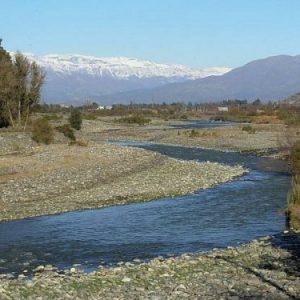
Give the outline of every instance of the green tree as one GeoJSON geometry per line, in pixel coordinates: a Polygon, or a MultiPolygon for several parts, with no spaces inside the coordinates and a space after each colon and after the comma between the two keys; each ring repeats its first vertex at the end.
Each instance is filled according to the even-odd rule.
{"type": "Polygon", "coordinates": [[[81,128],[82,122],[82,118],[81,113],[79,109],[73,109],[71,112],[71,114],[69,120],[71,127],[77,130],[80,130],[81,128]]]}

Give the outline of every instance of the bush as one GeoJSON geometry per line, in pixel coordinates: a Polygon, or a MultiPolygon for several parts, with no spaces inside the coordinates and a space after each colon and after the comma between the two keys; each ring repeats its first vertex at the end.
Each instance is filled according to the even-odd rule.
{"type": "Polygon", "coordinates": [[[53,128],[52,127],[46,119],[42,118],[40,118],[33,122],[32,127],[32,138],[35,142],[40,143],[47,144],[47,145],[53,142],[54,136],[53,128]]]}
{"type": "Polygon", "coordinates": [[[76,109],[75,109],[71,111],[71,114],[69,120],[71,127],[77,130],[80,130],[81,128],[82,122],[82,118],[80,110],[76,109]]]}
{"type": "Polygon", "coordinates": [[[94,114],[89,113],[86,113],[82,114],[82,119],[87,120],[97,120],[97,116],[94,114]]]}
{"type": "Polygon", "coordinates": [[[290,162],[291,168],[294,174],[300,174],[300,141],[298,141],[292,146],[290,154],[290,162]]]}
{"type": "Polygon", "coordinates": [[[249,125],[246,125],[242,127],[242,130],[245,131],[250,134],[254,134],[256,131],[253,127],[249,125]]]}
{"type": "Polygon", "coordinates": [[[57,121],[62,119],[62,116],[61,115],[53,114],[47,114],[43,116],[43,118],[49,121],[57,121]]]}
{"type": "Polygon", "coordinates": [[[292,192],[289,199],[289,203],[287,212],[289,224],[293,229],[300,230],[300,187],[296,182],[294,179],[292,192]]]}
{"type": "Polygon", "coordinates": [[[75,141],[76,139],[76,137],[75,137],[73,129],[71,128],[69,124],[64,124],[64,125],[56,127],[55,129],[59,132],[63,133],[65,137],[69,138],[71,141],[75,141]]]}

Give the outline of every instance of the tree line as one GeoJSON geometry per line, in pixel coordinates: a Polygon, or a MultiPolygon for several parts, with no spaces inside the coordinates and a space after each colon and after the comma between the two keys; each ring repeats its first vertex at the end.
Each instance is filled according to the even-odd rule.
{"type": "Polygon", "coordinates": [[[45,80],[45,74],[39,66],[34,62],[30,62],[22,53],[18,52],[16,54],[12,55],[1,46],[2,41],[0,38],[0,127],[9,126],[21,128],[22,126],[25,131],[28,122],[32,107],[40,102],[41,92],[42,86],[45,80]]]}

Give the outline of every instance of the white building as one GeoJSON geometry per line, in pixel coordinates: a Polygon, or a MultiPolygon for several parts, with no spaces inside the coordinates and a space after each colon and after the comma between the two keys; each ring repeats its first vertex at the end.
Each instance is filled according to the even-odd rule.
{"type": "Polygon", "coordinates": [[[226,106],[222,107],[218,107],[218,111],[221,112],[228,112],[229,111],[228,107],[224,107],[226,106]]]}

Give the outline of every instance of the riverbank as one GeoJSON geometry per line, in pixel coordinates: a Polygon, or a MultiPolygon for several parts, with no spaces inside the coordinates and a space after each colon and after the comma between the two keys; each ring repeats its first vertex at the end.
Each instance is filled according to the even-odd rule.
{"type": "Polygon", "coordinates": [[[0,299],[153,299],[277,299],[300,299],[300,279],[299,274],[300,270],[299,249],[299,238],[291,233],[286,233],[281,237],[263,238],[236,248],[230,247],[224,250],[216,250],[201,254],[193,254],[167,258],[158,257],[148,262],[143,262],[136,260],[132,263],[119,263],[118,267],[108,268],[101,267],[96,271],[87,274],[80,270],[80,266],[75,266],[68,270],[60,271],[51,266],[38,266],[32,279],[22,275],[15,279],[10,278],[10,275],[1,275],[0,299]],[[286,242],[280,249],[278,239],[286,242]]]}
{"type": "Polygon", "coordinates": [[[104,207],[144,201],[165,197],[187,194],[199,189],[204,189],[229,180],[244,173],[245,169],[238,166],[232,167],[214,163],[200,163],[175,160],[151,151],[140,149],[108,144],[99,145],[92,143],[84,147],[61,144],[31,147],[31,152],[0,156],[0,182],[1,186],[0,207],[0,220],[4,221],[43,215],[54,214],[70,211],[104,207]]]}

